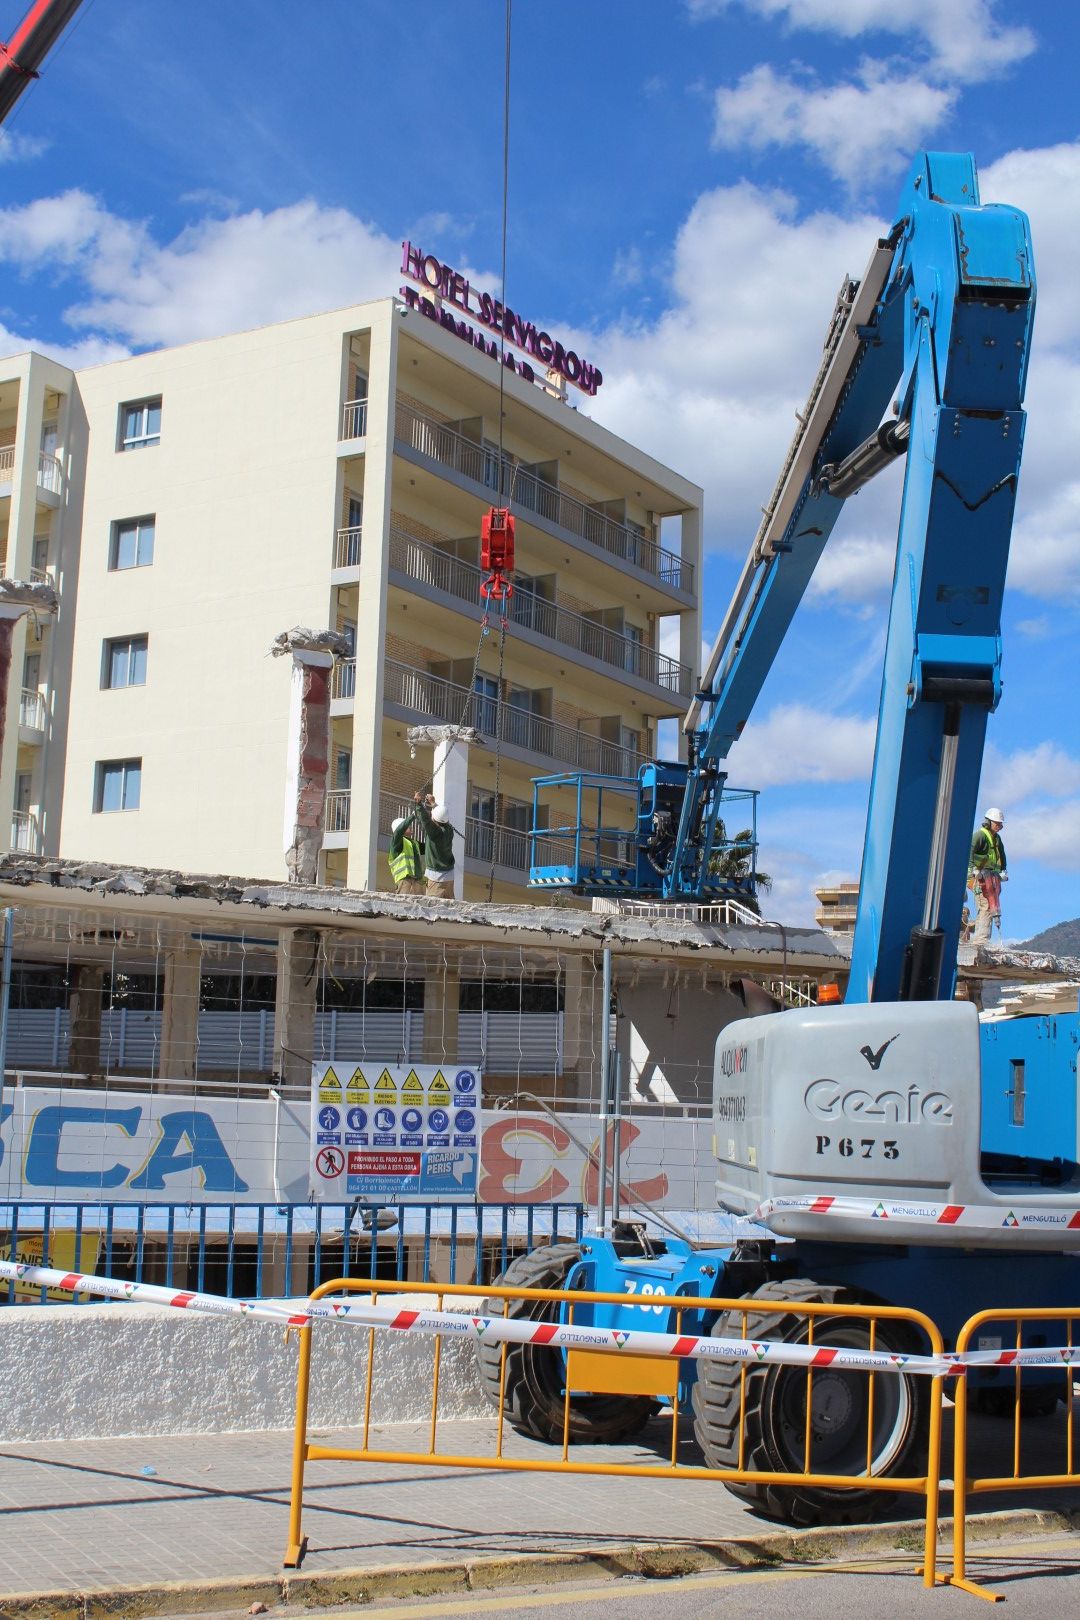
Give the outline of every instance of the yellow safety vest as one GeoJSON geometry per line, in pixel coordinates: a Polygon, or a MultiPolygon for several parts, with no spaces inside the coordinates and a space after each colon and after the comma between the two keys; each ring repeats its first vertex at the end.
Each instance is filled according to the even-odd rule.
{"type": "Polygon", "coordinates": [[[391,874],[395,882],[399,884],[404,881],[420,879],[424,870],[423,858],[419,849],[412,839],[403,835],[400,853],[389,853],[388,858],[391,874]]]}

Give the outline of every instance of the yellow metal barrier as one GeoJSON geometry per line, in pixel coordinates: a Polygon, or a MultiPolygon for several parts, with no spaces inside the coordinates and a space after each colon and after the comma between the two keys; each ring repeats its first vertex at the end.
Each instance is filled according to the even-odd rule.
{"type": "MultiPolygon", "coordinates": [[[[969,1495],[1080,1484],[1074,1447],[1073,1366],[1068,1355],[1060,1360],[1060,1394],[1065,1403],[1064,1472],[1023,1474],[1021,1470],[1022,1382],[1025,1368],[1016,1362],[1013,1367],[1013,1403],[1012,1472],[993,1476],[969,1477],[967,1470],[968,1434],[968,1380],[966,1376],[955,1379],[954,1450],[953,1569],[946,1582],[990,1601],[1002,1601],[1003,1595],[993,1592],[968,1577],[966,1569],[966,1515],[969,1495]]],[[[1023,1349],[1024,1323],[1043,1322],[1061,1323],[1065,1336],[1063,1348],[1072,1352],[1074,1323],[1080,1322],[1080,1309],[1053,1307],[1010,1310],[985,1310],[970,1318],[959,1334],[956,1347],[958,1355],[971,1350],[974,1337],[990,1324],[1014,1330],[1016,1352],[1023,1349]]]]}
{"type": "MultiPolygon", "coordinates": [[[[867,1441],[865,1469],[855,1474],[814,1471],[812,1418],[813,1366],[786,1369],[793,1378],[805,1374],[805,1414],[801,1470],[770,1472],[746,1467],[745,1427],[748,1365],[739,1360],[739,1466],[727,1470],[678,1464],[678,1360],[673,1356],[623,1355],[617,1350],[572,1349],[568,1350],[560,1448],[550,1457],[507,1456],[504,1451],[506,1368],[509,1345],[503,1342],[499,1360],[499,1406],[492,1452],[482,1456],[438,1451],[441,1334],[434,1334],[432,1395],[425,1450],[400,1452],[371,1446],[371,1407],[377,1333],[394,1338],[394,1330],[366,1326],[367,1337],[360,1447],[317,1446],[307,1438],[312,1346],[312,1323],[296,1328],[300,1340],[289,1535],[284,1564],[297,1568],[306,1548],[302,1519],[305,1466],[311,1460],[329,1460],[628,1477],[699,1479],[728,1483],[866,1490],[913,1495],[924,1499],[924,1558],[919,1570],[927,1587],[935,1582],[940,1477],[943,1375],[931,1375],[926,1470],[911,1475],[873,1474],[875,1384],[903,1374],[865,1369],[869,1384],[866,1402],[867,1441]],[[657,1464],[570,1460],[572,1394],[667,1395],[673,1406],[669,1460],[657,1464]]],[[[776,1313],[802,1318],[806,1325],[802,1343],[814,1347],[814,1324],[819,1317],[850,1318],[866,1326],[865,1349],[875,1353],[880,1323],[901,1322],[925,1335],[931,1355],[943,1354],[942,1338],[936,1325],[921,1312],[881,1305],[794,1301],[776,1300],[776,1313]]],[[[649,1295],[650,1307],[674,1310],[675,1333],[681,1335],[686,1312],[732,1313],[724,1336],[753,1343],[747,1320],[770,1309],[772,1302],[760,1298],[706,1299],[649,1295]],[[741,1334],[733,1330],[734,1319],[741,1321],[741,1334]]],[[[476,1287],[350,1279],[322,1283],[309,1297],[312,1303],[340,1294],[362,1294],[374,1300],[403,1294],[430,1296],[443,1311],[446,1299],[477,1297],[476,1287]]],[[[572,1326],[575,1309],[592,1304],[627,1305],[625,1294],[495,1287],[484,1289],[486,1314],[493,1316],[493,1302],[501,1301],[504,1319],[516,1300],[566,1307],[562,1320],[572,1326]]]]}

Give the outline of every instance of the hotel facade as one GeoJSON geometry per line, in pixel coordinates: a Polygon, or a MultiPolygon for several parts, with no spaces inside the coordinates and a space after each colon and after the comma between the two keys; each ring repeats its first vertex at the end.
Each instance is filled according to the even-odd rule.
{"type": "Polygon", "coordinates": [[[700,646],[701,491],[574,409],[566,372],[506,364],[466,333],[432,287],[405,301],[393,298],[74,371],[34,352],[0,363],[0,540],[5,578],[52,584],[59,602],[54,616],[29,614],[14,630],[0,789],[0,814],[10,812],[11,848],[71,858],[275,878],[285,876],[291,679],[287,661],[268,656],[273,638],[294,626],[341,632],[348,648],[331,672],[329,757],[320,881],[360,889],[391,887],[385,852],[391,820],[432,777],[431,748],[410,749],[412,725],[473,726],[460,859],[466,896],[526,900],[533,777],[580,770],[628,777],[656,748],[658,722],[683,715],[694,689],[700,646]],[[500,680],[498,615],[482,638],[481,515],[508,500],[516,521],[516,568],[500,680]]]}

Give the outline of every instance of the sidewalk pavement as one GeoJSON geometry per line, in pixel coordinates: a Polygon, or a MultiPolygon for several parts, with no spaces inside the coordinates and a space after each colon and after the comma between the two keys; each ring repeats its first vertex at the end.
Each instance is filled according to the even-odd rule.
{"type": "MultiPolygon", "coordinates": [[[[69,1591],[86,1593],[167,1582],[279,1578],[286,1541],[292,1438],[286,1431],[5,1445],[0,1450],[0,1598],[26,1592],[69,1591]]],[[[472,1561],[478,1558],[664,1542],[674,1549],[740,1538],[761,1541],[780,1528],[756,1517],[718,1483],[703,1481],[459,1470],[435,1462],[429,1467],[315,1461],[308,1465],[304,1518],[308,1546],[304,1574],[472,1561]]],[[[663,1462],[670,1443],[670,1420],[654,1419],[640,1441],[619,1447],[573,1447],[573,1461],[663,1462]]],[[[440,1450],[475,1454],[491,1447],[494,1423],[457,1421],[439,1425],[440,1450]]],[[[371,1447],[423,1451],[428,1441],[426,1423],[373,1429],[371,1447]]],[[[1000,1454],[1011,1447],[1011,1424],[975,1419],[976,1444],[1000,1454]]],[[[1047,1496],[979,1499],[973,1509],[1045,1507],[1047,1496]]],[[[506,1431],[507,1455],[558,1456],[558,1452],[506,1431]]],[[[1024,1468],[1065,1431],[1061,1408],[1057,1419],[1025,1428],[1046,1435],[1024,1468]]],[[[312,1434],[321,1444],[357,1444],[356,1429],[312,1434]]],[[[679,1448],[685,1461],[697,1461],[688,1436],[679,1448]]],[[[919,1515],[921,1502],[911,1498],[912,1515],[919,1515]]]]}

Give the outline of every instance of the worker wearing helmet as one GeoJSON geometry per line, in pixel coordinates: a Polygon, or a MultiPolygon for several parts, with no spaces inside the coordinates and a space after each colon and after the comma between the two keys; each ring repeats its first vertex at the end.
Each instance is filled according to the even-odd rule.
{"type": "Polygon", "coordinates": [[[985,813],[982,824],[974,834],[971,850],[969,886],[974,892],[976,904],[976,918],[972,940],[976,945],[989,942],[995,921],[1000,933],[1001,921],[1000,898],[1002,881],[1007,880],[1005,849],[1000,835],[1003,824],[1003,813],[998,807],[990,807],[985,813]]]}
{"type": "Polygon", "coordinates": [[[399,816],[392,822],[388,858],[390,871],[398,893],[421,894],[425,892],[424,871],[424,846],[418,830],[418,818],[415,813],[409,816],[399,816]]]}
{"type": "Polygon", "coordinates": [[[424,837],[426,877],[426,891],[429,896],[453,899],[455,864],[453,842],[456,832],[451,823],[446,807],[437,803],[431,794],[423,796],[417,793],[414,797],[424,837]]]}

